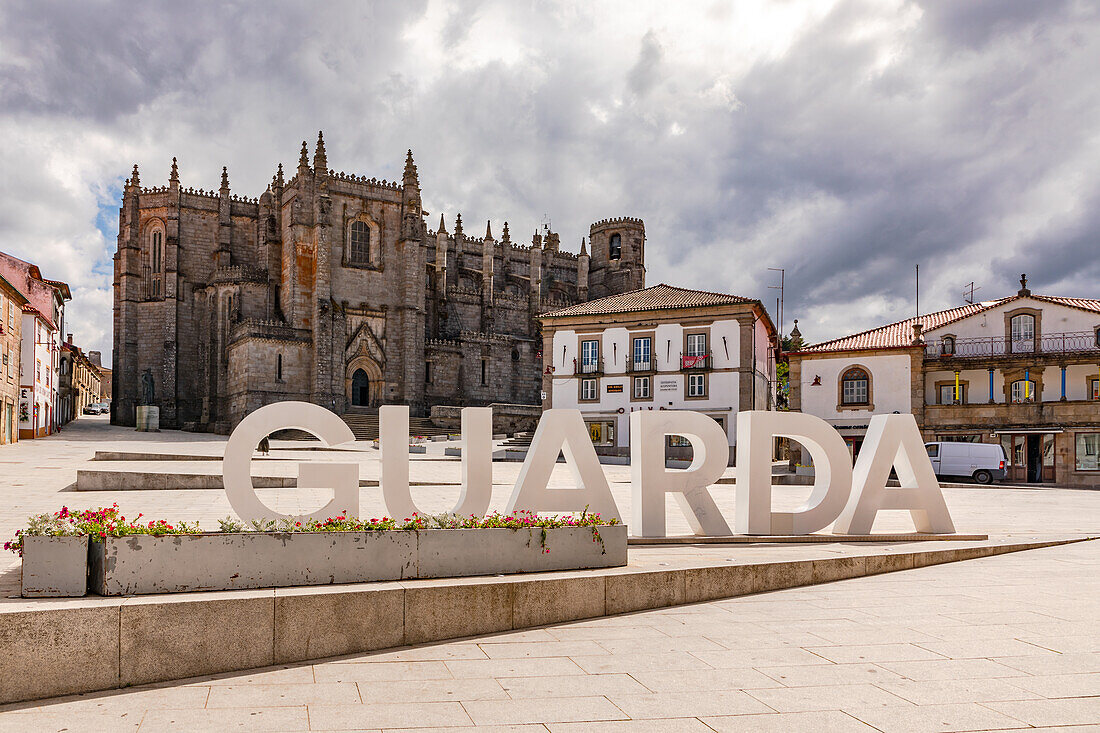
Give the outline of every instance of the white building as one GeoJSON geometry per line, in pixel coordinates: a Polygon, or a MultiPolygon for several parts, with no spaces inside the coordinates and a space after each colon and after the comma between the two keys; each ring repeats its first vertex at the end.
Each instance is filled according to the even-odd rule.
{"type": "Polygon", "coordinates": [[[791,408],[824,418],[840,431],[854,451],[859,451],[871,414],[898,412],[914,414],[927,440],[1001,443],[1006,453],[1007,480],[1014,482],[1048,482],[1077,486],[1100,486],[1100,300],[1031,294],[1024,279],[1017,295],[936,312],[804,348],[790,355],[791,408]]]}
{"type": "Polygon", "coordinates": [[[56,426],[55,413],[58,390],[58,376],[54,366],[55,355],[54,342],[55,330],[51,322],[32,306],[26,305],[23,310],[21,364],[19,429],[21,439],[41,437],[52,433],[56,426]]]}
{"type": "MultiPolygon", "coordinates": [[[[580,409],[600,454],[628,455],[630,413],[636,410],[694,410],[711,416],[725,428],[731,448],[735,445],[735,415],[741,410],[774,408],[776,330],[760,301],[736,296],[660,285],[562,308],[540,316],[543,337],[544,407],[580,409]]],[[[681,439],[670,438],[671,455],[685,444],[681,439]]]]}
{"type": "Polygon", "coordinates": [[[37,266],[0,251],[0,274],[23,294],[28,302],[22,309],[22,328],[18,419],[20,439],[39,437],[50,434],[56,430],[59,401],[59,375],[62,335],[65,324],[65,302],[71,299],[71,292],[65,283],[44,278],[37,266]]]}

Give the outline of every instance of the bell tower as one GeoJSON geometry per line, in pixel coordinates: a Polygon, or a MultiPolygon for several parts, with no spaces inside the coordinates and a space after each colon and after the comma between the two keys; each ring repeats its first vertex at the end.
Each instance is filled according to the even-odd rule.
{"type": "Polygon", "coordinates": [[[591,225],[588,243],[591,250],[588,279],[588,299],[594,299],[614,294],[645,288],[645,265],[644,260],[645,232],[644,223],[640,218],[622,217],[602,220],[591,225]]]}

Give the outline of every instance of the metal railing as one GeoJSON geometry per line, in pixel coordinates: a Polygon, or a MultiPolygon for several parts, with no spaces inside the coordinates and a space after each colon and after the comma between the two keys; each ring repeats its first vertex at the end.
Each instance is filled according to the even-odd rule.
{"type": "Polygon", "coordinates": [[[701,355],[681,355],[680,360],[680,368],[683,370],[697,370],[710,369],[712,366],[712,358],[709,352],[707,354],[701,355]]]}
{"type": "Polygon", "coordinates": [[[634,373],[655,372],[657,369],[657,362],[655,357],[641,360],[631,359],[627,360],[627,373],[634,373]]]}
{"type": "Polygon", "coordinates": [[[925,351],[927,357],[938,358],[967,358],[997,356],[1008,356],[1020,354],[1060,354],[1100,352],[1099,337],[1094,331],[1043,334],[1038,338],[1022,340],[1012,340],[1005,337],[942,339],[927,342],[925,351]]]}
{"type": "Polygon", "coordinates": [[[602,358],[592,362],[585,362],[574,359],[574,374],[599,374],[603,372],[603,360],[602,358]]]}

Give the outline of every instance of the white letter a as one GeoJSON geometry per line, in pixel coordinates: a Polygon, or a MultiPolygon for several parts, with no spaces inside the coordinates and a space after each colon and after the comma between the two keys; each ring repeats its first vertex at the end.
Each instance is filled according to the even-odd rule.
{"type": "Polygon", "coordinates": [[[621,519],[579,409],[550,409],[543,413],[506,508],[507,513],[522,510],[537,512],[582,512],[587,505],[589,513],[599,513],[603,519],[621,519]],[[563,453],[576,485],[573,489],[549,489],[548,484],[559,453],[563,453]]]}
{"type": "Polygon", "coordinates": [[[878,511],[884,509],[909,510],[918,533],[954,534],[955,529],[915,420],[912,414],[873,415],[853,471],[853,489],[849,502],[834,525],[834,534],[869,535],[878,511]],[[886,489],[891,468],[896,468],[901,487],[886,489]]]}

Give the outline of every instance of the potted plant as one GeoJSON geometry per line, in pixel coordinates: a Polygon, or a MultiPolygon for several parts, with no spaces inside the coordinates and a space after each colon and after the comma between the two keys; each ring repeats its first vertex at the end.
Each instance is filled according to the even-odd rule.
{"type": "Polygon", "coordinates": [[[21,596],[26,597],[67,597],[84,596],[87,591],[88,537],[77,524],[78,515],[63,507],[59,512],[34,515],[29,518],[27,529],[17,530],[15,538],[4,545],[4,549],[14,551],[22,557],[21,578],[21,596]]]}

